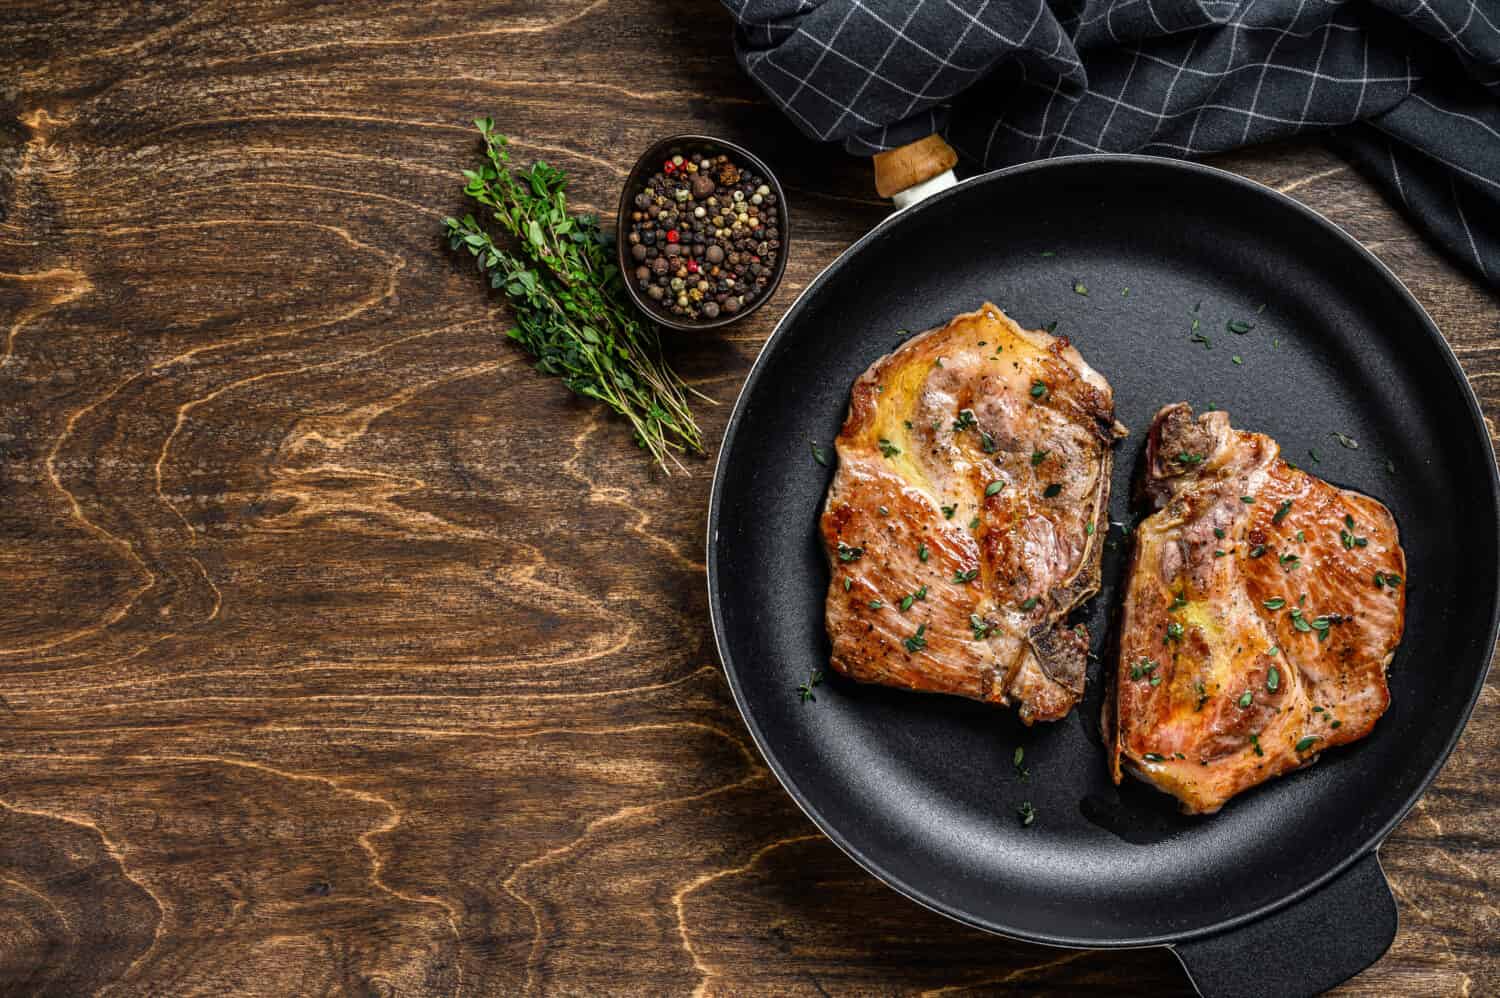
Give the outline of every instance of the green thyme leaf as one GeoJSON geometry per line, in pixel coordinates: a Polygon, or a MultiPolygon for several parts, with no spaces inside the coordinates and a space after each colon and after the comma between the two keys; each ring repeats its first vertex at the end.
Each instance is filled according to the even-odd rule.
{"type": "Polygon", "coordinates": [[[702,437],[688,404],[689,386],[663,361],[657,328],[642,318],[628,298],[611,241],[605,238],[595,215],[569,213],[565,194],[567,174],[540,161],[525,171],[511,164],[507,136],[495,131],[492,119],[480,118],[474,121],[484,142],[484,164],[477,170],[465,170],[464,194],[484,208],[484,224],[472,214],[443,221],[450,248],[471,255],[491,287],[504,293],[516,323],[508,336],[536,359],[539,371],[560,377],[572,392],[603,404],[629,422],[639,446],[665,471],[681,452],[703,453],[702,437]],[[496,244],[487,224],[513,237],[513,249],[496,244]]]}

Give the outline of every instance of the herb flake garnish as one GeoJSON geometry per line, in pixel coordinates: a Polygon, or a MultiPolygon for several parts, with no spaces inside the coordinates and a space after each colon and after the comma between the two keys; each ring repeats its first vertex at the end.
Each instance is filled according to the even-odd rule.
{"type": "Polygon", "coordinates": [[[1278,690],[1280,683],[1280,676],[1278,668],[1273,665],[1268,669],[1267,676],[1267,690],[1273,693],[1278,690]]]}
{"type": "Polygon", "coordinates": [[[986,497],[992,496],[998,493],[1005,487],[1005,483],[1000,480],[995,480],[987,484],[984,491],[986,497]]]}
{"type": "Polygon", "coordinates": [[[1062,485],[1059,483],[1052,483],[1043,490],[1043,497],[1048,499],[1056,497],[1062,490],[1062,485]]]}
{"type": "Polygon", "coordinates": [[[840,540],[837,546],[837,555],[840,562],[851,562],[859,560],[863,555],[863,549],[859,547],[852,547],[840,540]]]}
{"type": "Polygon", "coordinates": [[[1314,743],[1318,740],[1318,736],[1314,735],[1309,735],[1300,739],[1295,746],[1295,750],[1299,753],[1304,752],[1311,748],[1314,743]]]}
{"type": "Polygon", "coordinates": [[[974,580],[977,576],[979,572],[978,568],[956,572],[953,581],[956,584],[965,584],[974,580]]]}
{"type": "Polygon", "coordinates": [[[1357,440],[1343,433],[1336,431],[1328,434],[1333,438],[1343,447],[1347,449],[1355,450],[1359,449],[1359,444],[1357,440]]]}
{"type": "Polygon", "coordinates": [[[972,409],[968,408],[960,409],[958,418],[953,422],[953,428],[955,432],[959,432],[977,425],[977,419],[972,409]]]}
{"type": "Polygon", "coordinates": [[[1285,598],[1280,597],[1273,597],[1263,601],[1263,605],[1266,609],[1275,611],[1283,608],[1286,604],[1285,598]]]}
{"type": "Polygon", "coordinates": [[[814,459],[820,466],[829,467],[828,455],[825,449],[821,447],[815,442],[809,441],[811,452],[814,459]]]}
{"type": "Polygon", "coordinates": [[[811,674],[808,680],[798,686],[797,691],[801,702],[805,704],[810,701],[816,701],[813,689],[821,684],[823,679],[823,674],[820,670],[811,674]]]}
{"type": "Polygon", "coordinates": [[[1034,449],[1030,459],[1032,467],[1037,467],[1051,454],[1050,450],[1040,450],[1034,449]]]}
{"type": "Polygon", "coordinates": [[[1253,702],[1254,695],[1252,690],[1246,689],[1244,693],[1238,698],[1237,705],[1243,709],[1248,708],[1253,702]]]}
{"type": "Polygon", "coordinates": [[[1033,805],[1030,801],[1022,801],[1017,808],[1017,813],[1023,827],[1032,825],[1036,817],[1036,811],[1033,805]]]}
{"type": "Polygon", "coordinates": [[[1272,524],[1278,524],[1283,521],[1293,505],[1293,500],[1287,499],[1282,502],[1278,508],[1277,512],[1272,516],[1272,524]]]}
{"type": "Polygon", "coordinates": [[[878,441],[878,445],[884,457],[889,458],[899,455],[902,451],[888,439],[881,437],[878,441]]]}
{"type": "Polygon", "coordinates": [[[1038,602],[1038,597],[1034,596],[1030,596],[1019,605],[1019,608],[1023,611],[1029,611],[1035,608],[1038,602]]]}
{"type": "Polygon", "coordinates": [[[925,636],[926,625],[924,622],[913,635],[905,639],[903,643],[909,653],[915,653],[924,649],[927,644],[925,636]]]}
{"type": "Polygon", "coordinates": [[[1039,380],[1034,380],[1030,390],[1030,394],[1032,398],[1040,400],[1045,399],[1049,392],[1048,386],[1043,382],[1039,380]]]}
{"type": "Polygon", "coordinates": [[[1230,319],[1226,324],[1226,329],[1230,332],[1239,335],[1243,335],[1248,333],[1254,328],[1254,324],[1238,319],[1230,319]]]}

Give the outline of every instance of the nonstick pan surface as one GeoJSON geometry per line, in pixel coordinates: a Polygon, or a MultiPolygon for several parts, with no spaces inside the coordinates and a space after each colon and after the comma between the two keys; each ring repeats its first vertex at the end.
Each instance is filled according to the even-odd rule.
{"type": "Polygon", "coordinates": [[[973,179],[886,220],[831,265],[788,309],[749,376],[722,445],[711,501],[708,558],[711,611],[721,658],[748,727],[780,781],[823,831],[869,871],[911,898],[972,926],[1043,944],[1096,947],[1173,944],[1248,924],[1315,891],[1372,851],[1415,802],[1450,753],[1479,692],[1495,640],[1500,507],[1494,458],[1476,401],[1451,352],[1427,315],[1376,258],[1328,221],[1286,197],[1222,171],[1178,161],[1128,156],[1081,156],[1032,164],[973,179]],[[1227,409],[1235,426],[1271,434],[1291,461],[1337,484],[1381,498],[1395,513],[1409,561],[1408,629],[1389,670],[1392,706],[1367,740],[1326,752],[1317,764],[1242,795],[1213,817],[1181,816],[1172,799],[1128,778],[1118,789],[1108,777],[1098,724],[1131,538],[1111,527],[1100,594],[1078,615],[1095,637],[1086,698],[1064,721],[1025,728],[1012,712],[958,699],[858,685],[829,671],[823,605],[830,574],[815,529],[832,470],[813,460],[812,443],[831,452],[855,377],[912,331],[930,328],[989,299],[1030,329],[1052,322],[1113,385],[1118,417],[1130,430],[1115,459],[1110,519],[1132,525],[1145,513],[1133,490],[1148,424],[1160,405],[1180,400],[1227,409]],[[822,671],[815,702],[801,702],[797,686],[822,671]],[[1012,765],[1015,748],[1024,747],[1027,782],[1012,765]],[[1016,815],[1023,800],[1037,811],[1029,828],[1016,815]],[[1241,336],[1225,328],[1235,318],[1255,325],[1241,336]],[[1193,314],[1210,344],[1190,340],[1193,314]]]}

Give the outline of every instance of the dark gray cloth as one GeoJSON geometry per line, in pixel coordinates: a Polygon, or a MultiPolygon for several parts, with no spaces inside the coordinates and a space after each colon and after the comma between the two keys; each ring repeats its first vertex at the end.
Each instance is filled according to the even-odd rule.
{"type": "Polygon", "coordinates": [[[891,0],[722,0],[737,18],[736,49],[742,67],[810,137],[841,142],[852,153],[874,154],[937,131],[971,163],[986,169],[1044,157],[1103,151],[1190,157],[1315,130],[1334,129],[1331,141],[1457,258],[1490,283],[1500,283],[1500,0],[891,0]]]}

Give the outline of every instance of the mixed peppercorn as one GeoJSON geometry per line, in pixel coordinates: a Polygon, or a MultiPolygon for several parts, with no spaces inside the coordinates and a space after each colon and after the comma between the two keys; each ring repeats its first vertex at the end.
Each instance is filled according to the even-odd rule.
{"type": "Polygon", "coordinates": [[[628,237],[634,284],[657,309],[679,320],[710,320],[740,312],[766,294],[782,248],[779,202],[764,178],[741,168],[726,155],[695,155],[668,158],[635,197],[628,237]]]}

